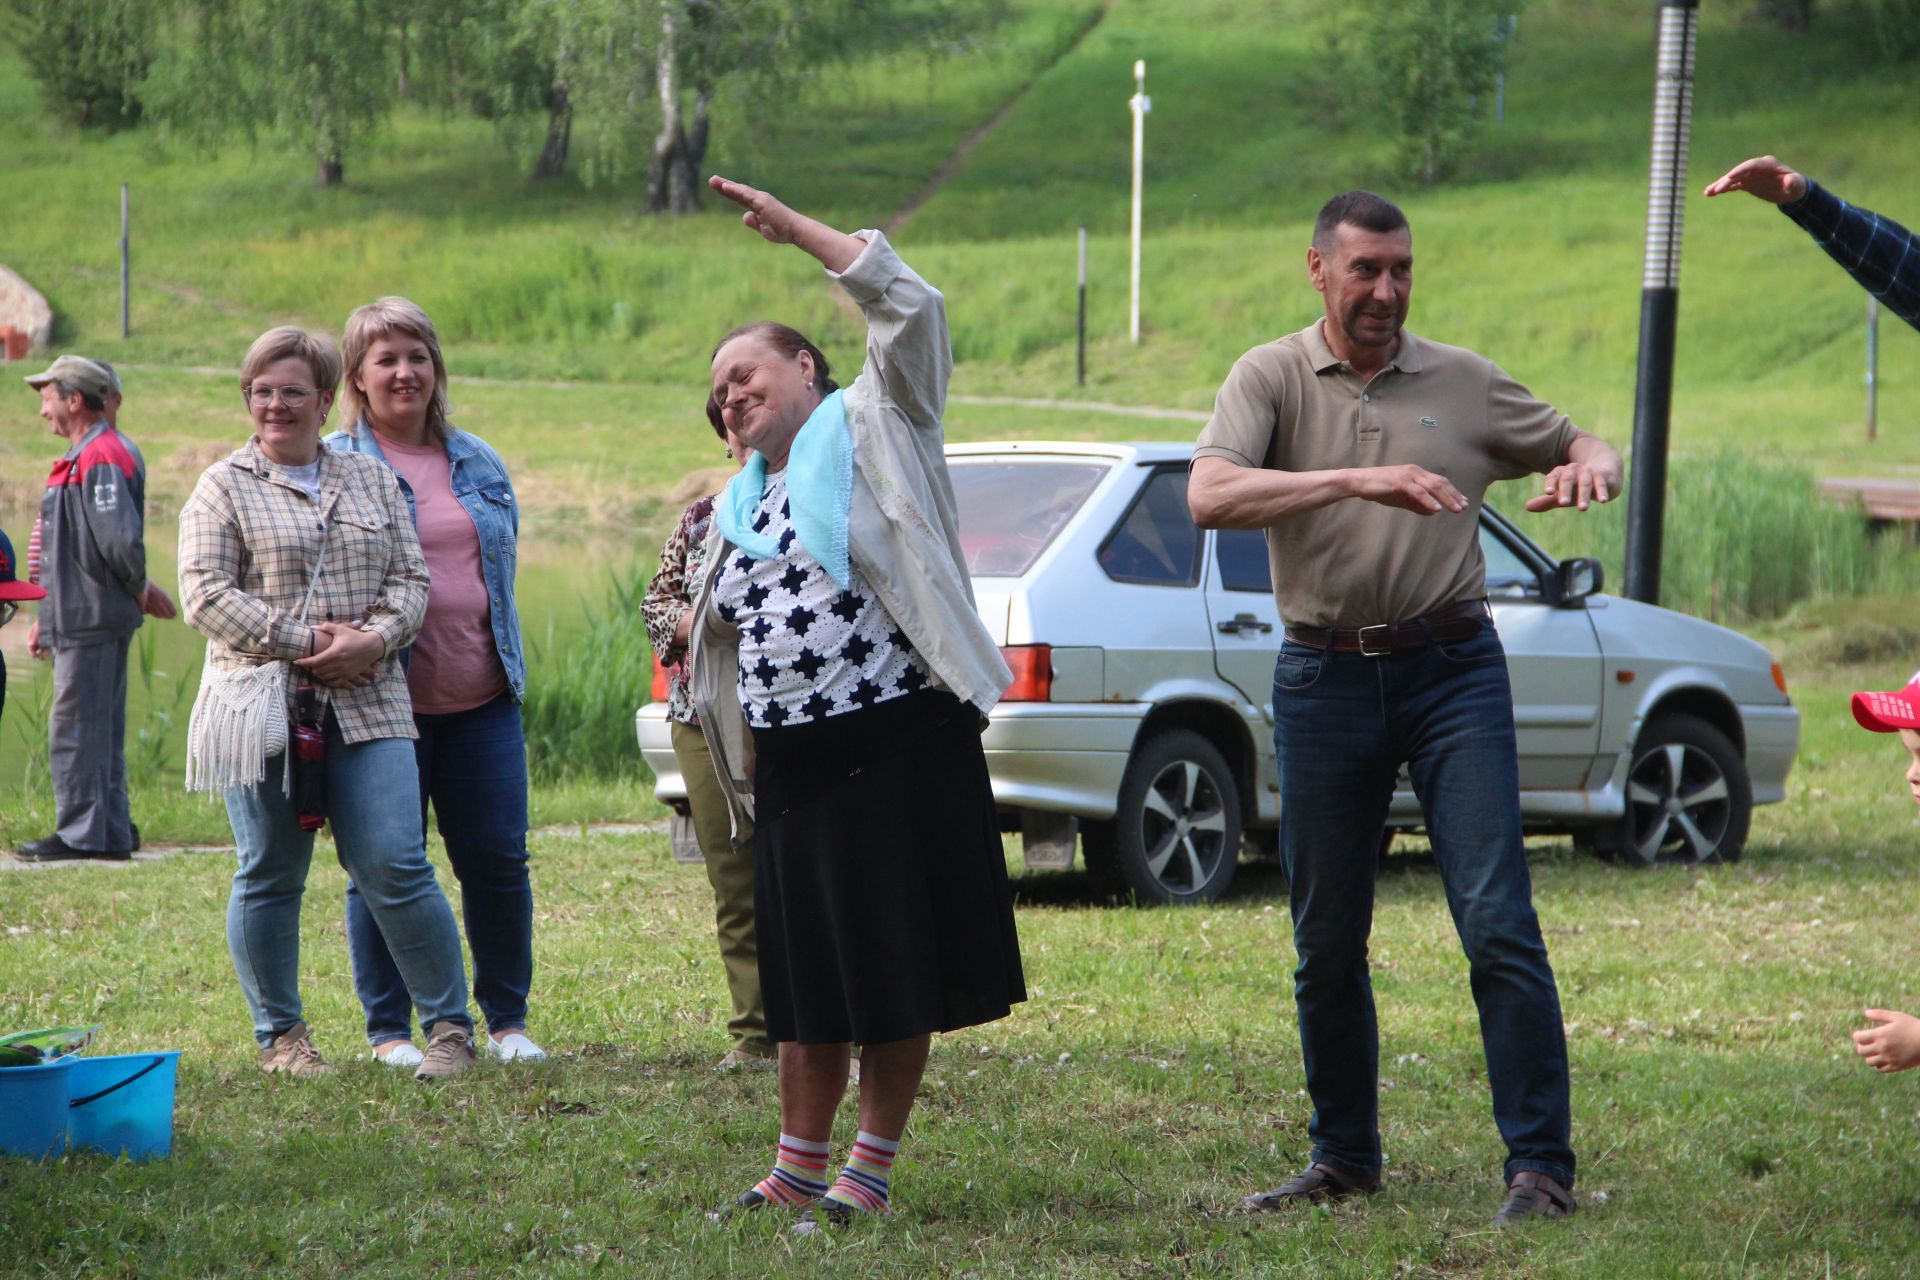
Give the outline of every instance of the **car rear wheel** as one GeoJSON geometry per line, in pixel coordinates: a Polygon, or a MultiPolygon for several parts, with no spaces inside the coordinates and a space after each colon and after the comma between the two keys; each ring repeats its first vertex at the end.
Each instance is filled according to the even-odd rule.
{"type": "Polygon", "coordinates": [[[1741,855],[1750,825],[1752,802],[1750,777],[1737,749],[1722,731],[1702,718],[1670,712],[1651,719],[1637,740],[1627,782],[1627,814],[1624,820],[1593,833],[1598,852],[1629,865],[1694,864],[1736,861],[1741,855]]]}
{"type": "Polygon", "coordinates": [[[1235,775],[1222,753],[1206,737],[1188,730],[1170,730],[1152,736],[1136,750],[1122,779],[1114,821],[1086,829],[1085,851],[1090,869],[1129,891],[1143,904],[1174,904],[1211,901],[1221,897],[1233,879],[1240,842],[1241,812],[1235,775]]]}

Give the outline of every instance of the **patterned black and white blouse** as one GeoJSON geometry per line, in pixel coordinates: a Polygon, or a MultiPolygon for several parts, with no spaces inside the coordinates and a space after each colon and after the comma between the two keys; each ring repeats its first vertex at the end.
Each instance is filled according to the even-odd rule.
{"type": "Polygon", "coordinates": [[[792,525],[783,473],[769,476],[752,528],[776,538],[780,555],[759,561],[737,548],[731,549],[714,586],[714,607],[720,617],[736,625],[739,632],[739,696],[749,724],[758,729],[805,723],[863,708],[930,687],[930,669],[855,568],[851,568],[849,590],[841,591],[800,543],[792,525]]]}

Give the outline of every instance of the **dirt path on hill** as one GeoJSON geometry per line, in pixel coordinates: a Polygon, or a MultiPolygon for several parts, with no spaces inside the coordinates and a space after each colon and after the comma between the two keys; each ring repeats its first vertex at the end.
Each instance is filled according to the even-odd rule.
{"type": "Polygon", "coordinates": [[[980,144],[1008,118],[1041,77],[1077,50],[1104,20],[1110,10],[1111,0],[1106,1],[1052,60],[1042,67],[990,116],[964,137],[949,156],[888,220],[882,228],[890,239],[895,238],[911,219],[963,166],[980,144]]]}

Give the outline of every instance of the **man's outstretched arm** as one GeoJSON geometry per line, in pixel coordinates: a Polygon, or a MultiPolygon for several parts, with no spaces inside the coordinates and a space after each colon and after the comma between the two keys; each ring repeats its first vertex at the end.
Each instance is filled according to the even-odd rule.
{"type": "Polygon", "coordinates": [[[1742,190],[1779,207],[1783,213],[1807,231],[1852,277],[1904,321],[1920,330],[1920,237],[1894,221],[1848,203],[1774,157],[1762,156],[1744,161],[1705,189],[1709,197],[1742,190]]]}

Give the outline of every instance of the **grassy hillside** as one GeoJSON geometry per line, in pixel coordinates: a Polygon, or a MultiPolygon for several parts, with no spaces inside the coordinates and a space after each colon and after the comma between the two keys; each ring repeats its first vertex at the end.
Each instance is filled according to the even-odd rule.
{"type": "MultiPolygon", "coordinates": [[[[961,390],[1071,395],[1073,228],[1093,232],[1093,396],[1203,407],[1234,354],[1316,313],[1298,265],[1311,212],[1334,189],[1366,183],[1402,198],[1415,221],[1421,260],[1415,326],[1487,350],[1586,422],[1620,438],[1629,430],[1652,60],[1652,19],[1642,3],[1546,3],[1527,11],[1512,55],[1506,125],[1486,132],[1459,181],[1431,191],[1407,186],[1387,168],[1390,145],[1328,47],[1329,22],[1297,0],[1117,0],[1078,46],[1090,5],[1028,0],[983,56],[930,65],[899,59],[817,83],[773,129],[749,137],[724,115],[712,162],[847,223],[879,223],[909,197],[961,136],[1040,73],[1008,118],[909,225],[902,247],[951,297],[961,390]],[[1146,344],[1125,345],[1127,96],[1134,57],[1150,62],[1146,344]]],[[[76,134],[47,120],[10,53],[0,65],[0,158],[19,190],[43,193],[0,209],[0,253],[54,297],[64,343],[135,361],[232,365],[251,334],[282,318],[332,325],[357,301],[394,289],[417,296],[444,325],[459,373],[677,384],[696,377],[714,336],[744,318],[778,313],[848,345],[855,335],[803,259],[750,243],[721,211],[682,221],[640,216],[632,185],[526,187],[497,134],[475,123],[405,114],[352,164],[345,190],[312,190],[305,157],[271,145],[206,158],[147,131],[113,137],[76,134]],[[138,294],[132,342],[116,338],[116,187],[134,186],[138,294]]],[[[1858,448],[1861,295],[1784,219],[1746,199],[1690,204],[1677,406],[1680,448],[1732,435],[1837,468],[1920,459],[1920,336],[1891,325],[1883,349],[1883,445],[1858,448]]],[[[1739,157],[1774,148],[1859,201],[1920,222],[1920,138],[1886,123],[1910,117],[1917,98],[1911,69],[1876,63],[1854,10],[1835,3],[1809,35],[1789,36],[1715,5],[1703,17],[1693,158],[1695,189],[1739,157]]]]}

